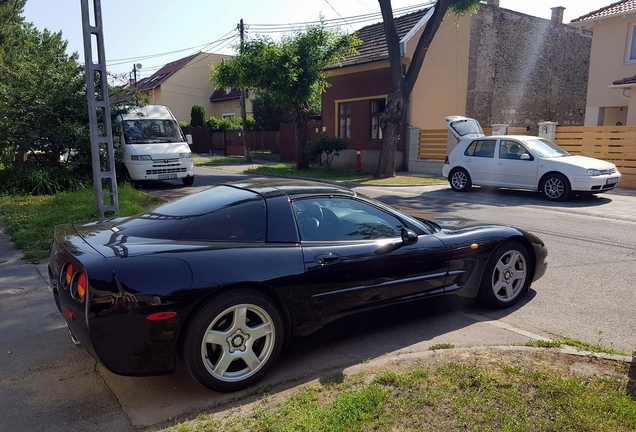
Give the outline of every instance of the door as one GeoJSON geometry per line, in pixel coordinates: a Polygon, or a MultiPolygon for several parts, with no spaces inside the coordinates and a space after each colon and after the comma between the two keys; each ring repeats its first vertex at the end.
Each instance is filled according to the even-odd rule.
{"type": "Polygon", "coordinates": [[[474,139],[461,156],[465,167],[467,168],[473,184],[478,185],[493,185],[495,180],[494,172],[495,168],[495,157],[496,139],[474,139]]]}
{"type": "Polygon", "coordinates": [[[505,187],[528,189],[537,189],[537,185],[538,159],[534,157],[524,144],[519,141],[508,139],[501,139],[499,143],[498,152],[498,159],[496,163],[495,174],[494,180],[497,185],[505,187]]]}
{"type": "Polygon", "coordinates": [[[364,202],[352,198],[326,197],[294,201],[294,208],[298,219],[306,274],[311,303],[317,319],[323,325],[330,326],[335,320],[354,313],[379,307],[411,298],[443,293],[448,265],[446,247],[433,235],[422,233],[415,244],[406,244],[402,242],[401,234],[404,227],[401,221],[391,214],[364,202]]]}

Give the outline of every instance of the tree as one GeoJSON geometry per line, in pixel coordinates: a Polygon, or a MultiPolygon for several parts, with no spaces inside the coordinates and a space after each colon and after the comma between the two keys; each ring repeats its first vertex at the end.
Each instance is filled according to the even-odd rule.
{"type": "Polygon", "coordinates": [[[21,42],[20,52],[6,57],[7,63],[3,70],[0,85],[0,135],[4,137],[3,147],[11,153],[17,149],[22,153],[28,150],[36,150],[60,154],[69,148],[80,149],[88,144],[88,114],[86,104],[86,90],[84,70],[77,62],[78,54],[66,55],[67,42],[62,40],[61,33],[52,33],[47,30],[40,32],[31,23],[24,23],[14,34],[21,42]]]}
{"type": "Polygon", "coordinates": [[[200,127],[204,126],[206,121],[205,118],[206,116],[204,107],[197,105],[193,105],[191,109],[191,119],[190,126],[195,127],[200,127]]]}
{"type": "Polygon", "coordinates": [[[266,37],[262,37],[243,42],[239,55],[212,66],[211,80],[221,88],[229,88],[254,89],[258,92],[265,92],[276,105],[289,108],[293,115],[297,128],[296,144],[297,164],[298,169],[307,169],[309,165],[304,152],[307,141],[307,130],[311,101],[324,92],[328,85],[325,74],[325,68],[342,60],[348,55],[355,54],[355,47],[361,43],[356,34],[346,35],[338,31],[330,31],[322,21],[320,25],[307,27],[306,31],[283,37],[278,43],[266,37]]]}
{"type": "Polygon", "coordinates": [[[416,47],[407,72],[403,74],[398,34],[395,26],[391,4],[391,0],[378,0],[382,13],[389,56],[392,88],[387,98],[386,106],[381,118],[382,140],[382,147],[376,173],[376,178],[386,178],[395,176],[395,161],[400,125],[405,117],[406,104],[416,82],[424,60],[430,45],[446,13],[450,10],[458,16],[467,13],[473,13],[478,10],[480,0],[438,0],[434,7],[434,12],[425,27],[416,47]]]}
{"type": "Polygon", "coordinates": [[[288,106],[279,106],[274,101],[267,93],[261,91],[256,94],[252,101],[252,110],[258,130],[269,131],[278,131],[281,123],[291,123],[295,121],[293,114],[288,106]]]}

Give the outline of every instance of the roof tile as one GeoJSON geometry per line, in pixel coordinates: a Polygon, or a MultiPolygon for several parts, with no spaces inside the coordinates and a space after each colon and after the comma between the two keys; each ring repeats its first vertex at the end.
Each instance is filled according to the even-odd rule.
{"type": "MultiPolygon", "coordinates": [[[[357,47],[358,54],[346,58],[341,65],[349,65],[362,62],[388,58],[388,49],[384,29],[384,23],[381,22],[361,28],[356,32],[363,43],[357,47]]],[[[428,10],[428,8],[395,18],[395,25],[399,38],[402,39],[424,16],[428,10]]]]}
{"type": "Polygon", "coordinates": [[[591,12],[587,14],[574,19],[569,22],[577,22],[598,19],[606,18],[610,16],[622,14],[632,12],[636,12],[636,0],[622,0],[599,9],[591,12]]]}

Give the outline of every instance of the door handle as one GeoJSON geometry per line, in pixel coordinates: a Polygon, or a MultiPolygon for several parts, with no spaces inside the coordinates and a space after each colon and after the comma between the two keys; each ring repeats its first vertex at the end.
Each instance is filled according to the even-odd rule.
{"type": "Polygon", "coordinates": [[[314,259],[317,263],[323,265],[334,264],[340,261],[340,257],[341,258],[338,254],[330,252],[324,252],[326,253],[321,253],[316,255],[314,259]]]}

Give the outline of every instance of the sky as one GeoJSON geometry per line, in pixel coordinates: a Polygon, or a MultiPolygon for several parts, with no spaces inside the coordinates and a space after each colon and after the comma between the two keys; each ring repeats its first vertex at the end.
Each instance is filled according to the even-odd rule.
{"type": "MultiPolygon", "coordinates": [[[[200,51],[228,54],[233,54],[238,38],[237,24],[243,19],[247,36],[259,34],[276,38],[294,29],[302,30],[310,23],[316,23],[322,15],[328,24],[338,24],[347,32],[382,21],[378,0],[180,0],[101,0],[101,11],[106,63],[108,72],[130,75],[137,64],[141,65],[137,78],[150,76],[165,64],[200,51]]],[[[81,0],[27,0],[23,16],[41,30],[62,31],[62,38],[68,41],[68,53],[78,52],[82,63],[84,50],[81,10],[81,0]]],[[[547,19],[551,16],[551,7],[564,6],[564,23],[610,4],[616,0],[500,0],[500,7],[547,19]]],[[[409,12],[418,6],[426,7],[425,0],[392,0],[393,9],[409,12]]],[[[91,10],[95,0],[88,0],[91,10]]]]}

